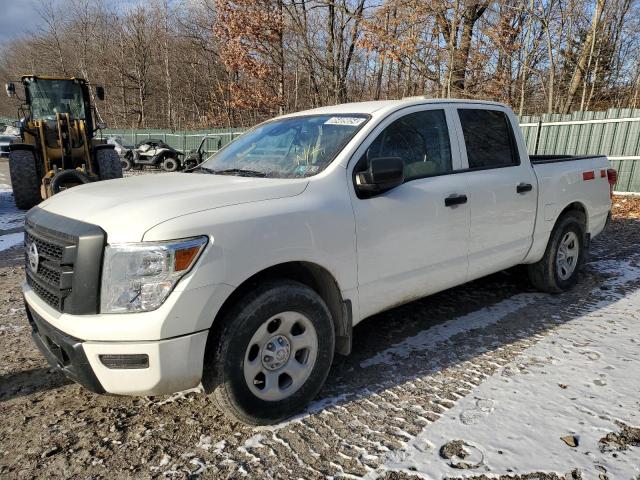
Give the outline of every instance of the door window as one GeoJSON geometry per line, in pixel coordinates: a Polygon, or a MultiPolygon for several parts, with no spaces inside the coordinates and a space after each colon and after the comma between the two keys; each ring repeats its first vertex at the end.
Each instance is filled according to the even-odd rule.
{"type": "Polygon", "coordinates": [[[469,168],[492,168],[519,165],[519,158],[514,137],[510,125],[509,120],[504,112],[496,110],[470,109],[459,109],[458,112],[466,146],[469,168]]]}
{"type": "Polygon", "coordinates": [[[405,181],[448,172],[452,171],[452,162],[450,142],[444,110],[426,110],[405,115],[388,126],[382,131],[369,147],[361,164],[362,169],[367,168],[367,159],[379,157],[399,157],[403,159],[405,167],[405,181]]]}

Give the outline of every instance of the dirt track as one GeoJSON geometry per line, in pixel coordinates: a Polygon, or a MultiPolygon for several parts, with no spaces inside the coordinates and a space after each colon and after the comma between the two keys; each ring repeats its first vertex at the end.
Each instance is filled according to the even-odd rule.
{"type": "MultiPolygon", "coordinates": [[[[19,248],[5,253],[0,271],[0,416],[0,478],[102,478],[153,477],[186,478],[201,475],[207,478],[322,478],[338,476],[408,478],[405,474],[390,473],[381,468],[389,457],[400,454],[404,445],[484,381],[558,326],[594,309],[603,298],[592,295],[604,277],[588,265],[578,288],[560,296],[539,295],[530,288],[520,269],[504,272],[373,317],[355,328],[354,352],[349,358],[338,357],[318,399],[302,416],[272,429],[253,429],[228,421],[205,395],[193,391],[160,398],[134,398],[94,395],[51,371],[31,341],[18,286],[23,279],[19,248]]],[[[640,222],[627,212],[615,220],[607,233],[594,242],[591,261],[628,259],[636,253],[640,238],[640,222]]],[[[624,285],[629,292],[640,289],[640,278],[624,285]]]]}

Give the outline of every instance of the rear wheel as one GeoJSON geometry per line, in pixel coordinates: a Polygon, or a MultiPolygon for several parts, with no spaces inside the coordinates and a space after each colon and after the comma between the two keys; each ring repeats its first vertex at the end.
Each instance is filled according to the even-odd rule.
{"type": "Polygon", "coordinates": [[[35,156],[31,151],[25,150],[14,150],[9,153],[9,158],[10,174],[16,206],[21,209],[29,209],[36,205],[42,200],[40,190],[41,180],[37,172],[36,160],[35,156]]]}
{"type": "Polygon", "coordinates": [[[551,293],[559,293],[567,290],[577,283],[579,275],[579,271],[583,264],[586,257],[586,250],[584,245],[585,231],[585,218],[583,213],[578,211],[570,211],[561,217],[552,232],[543,258],[538,262],[528,266],[529,277],[533,285],[540,290],[551,293]]]}
{"type": "Polygon", "coordinates": [[[179,166],[179,162],[175,158],[171,157],[166,157],[163,162],[162,165],[162,169],[168,172],[174,172],[178,170],[179,166]]]}
{"type": "Polygon", "coordinates": [[[214,400],[224,413],[236,420],[254,425],[275,423],[296,413],[315,397],[326,379],[333,357],[335,339],[333,325],[328,308],[320,296],[307,286],[294,281],[277,281],[264,284],[243,298],[228,312],[218,333],[211,341],[203,383],[207,389],[213,388],[214,400]]]}
{"type": "Polygon", "coordinates": [[[96,153],[96,162],[100,180],[107,180],[119,178],[122,178],[122,166],[120,158],[114,149],[99,149],[96,153]]]}

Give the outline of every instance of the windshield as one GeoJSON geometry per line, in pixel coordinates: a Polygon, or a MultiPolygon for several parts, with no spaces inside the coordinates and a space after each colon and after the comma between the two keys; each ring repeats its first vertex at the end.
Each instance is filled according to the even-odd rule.
{"type": "Polygon", "coordinates": [[[361,127],[365,124],[369,117],[361,114],[350,115],[315,115],[286,118],[264,123],[246,133],[215,154],[201,165],[205,170],[215,173],[242,173],[275,178],[292,178],[312,176],[323,170],[361,127]]]}
{"type": "Polygon", "coordinates": [[[31,103],[31,112],[33,120],[54,120],[56,117],[56,113],[69,113],[73,119],[85,119],[85,113],[82,89],[80,85],[71,80],[61,80],[27,79],[27,87],[31,103]]]}

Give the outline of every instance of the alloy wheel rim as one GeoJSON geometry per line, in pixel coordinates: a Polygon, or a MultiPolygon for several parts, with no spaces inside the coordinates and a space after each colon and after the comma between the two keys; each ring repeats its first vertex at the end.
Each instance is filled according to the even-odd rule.
{"type": "Polygon", "coordinates": [[[251,392],[260,399],[267,401],[277,401],[285,399],[291,396],[306,382],[312,371],[316,361],[318,349],[318,340],[315,328],[309,318],[298,312],[283,312],[269,318],[257,329],[247,346],[244,357],[243,370],[245,381],[251,392]]]}
{"type": "Polygon", "coordinates": [[[556,256],[556,264],[558,276],[562,280],[566,280],[571,277],[577,266],[579,255],[579,239],[575,232],[571,231],[565,233],[560,242],[556,256]]]}

